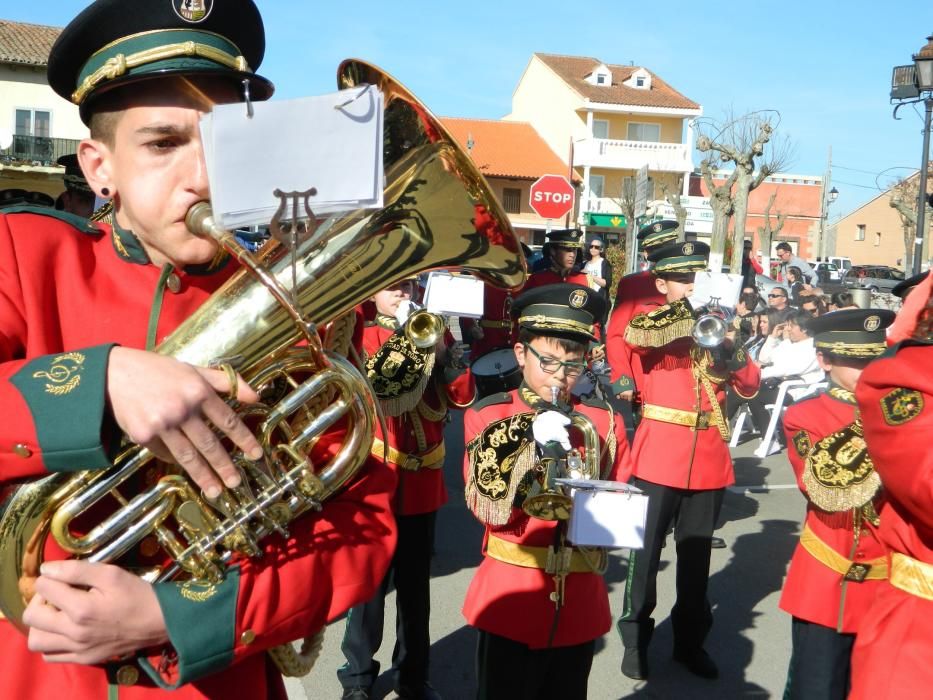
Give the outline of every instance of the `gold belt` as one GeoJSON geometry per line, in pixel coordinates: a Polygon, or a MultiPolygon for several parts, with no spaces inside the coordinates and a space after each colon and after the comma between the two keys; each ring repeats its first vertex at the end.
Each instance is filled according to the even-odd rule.
{"type": "Polygon", "coordinates": [[[819,538],[810,528],[806,523],[800,538],[800,543],[807,552],[818,561],[837,573],[843,576],[846,581],[861,582],[865,580],[882,580],[888,578],[888,568],[886,558],[882,557],[862,562],[856,562],[848,559],[833,549],[819,538]]]}
{"type": "Polygon", "coordinates": [[[384,454],[387,460],[403,469],[416,471],[422,468],[438,469],[442,467],[445,459],[445,447],[443,441],[423,455],[415,455],[404,453],[390,446],[385,445],[383,441],[374,436],[371,454],[379,458],[384,454]]]}
{"type": "Polygon", "coordinates": [[[644,404],[642,408],[642,417],[653,420],[699,429],[706,429],[710,427],[711,421],[711,413],[707,411],[688,411],[651,404],[644,404]]]}
{"type": "MultiPolygon", "coordinates": [[[[512,542],[493,535],[489,535],[485,552],[487,556],[502,562],[526,568],[534,568],[549,571],[549,556],[553,548],[524,545],[512,542]]],[[[602,550],[594,551],[594,556],[589,558],[580,551],[573,548],[567,573],[591,573],[605,568],[606,552],[602,550]]]]}
{"type": "Polygon", "coordinates": [[[893,552],[891,558],[891,564],[890,585],[918,597],[933,601],[933,565],[912,558],[897,552],[893,552]]]}
{"type": "Polygon", "coordinates": [[[482,327],[487,328],[501,328],[503,329],[512,327],[512,322],[509,320],[500,320],[484,319],[480,319],[478,324],[482,327]]]}

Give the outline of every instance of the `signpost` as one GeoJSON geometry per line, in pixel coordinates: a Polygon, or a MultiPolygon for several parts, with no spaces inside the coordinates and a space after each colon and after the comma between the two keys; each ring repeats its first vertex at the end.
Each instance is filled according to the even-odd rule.
{"type": "Polygon", "coordinates": [[[574,207],[575,195],[575,189],[571,183],[566,177],[559,175],[544,175],[532,184],[530,190],[530,207],[541,217],[547,219],[559,219],[572,211],[574,207]]]}

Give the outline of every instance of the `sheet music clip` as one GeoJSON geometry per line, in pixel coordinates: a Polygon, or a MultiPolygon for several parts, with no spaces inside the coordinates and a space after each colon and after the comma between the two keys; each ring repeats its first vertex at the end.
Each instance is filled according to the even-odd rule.
{"type": "Polygon", "coordinates": [[[316,218],[308,200],[318,193],[317,188],[313,187],[303,192],[296,191],[286,192],[276,188],[272,194],[280,200],[279,206],[270,223],[270,232],[273,237],[287,247],[291,254],[292,292],[293,303],[297,306],[298,287],[297,280],[297,254],[300,243],[309,238],[317,228],[316,218]],[[286,216],[290,208],[291,216],[286,216]]]}
{"type": "Polygon", "coordinates": [[[242,81],[244,100],[246,105],[248,118],[252,119],[254,115],[254,108],[251,99],[249,79],[243,79],[242,81]]]}

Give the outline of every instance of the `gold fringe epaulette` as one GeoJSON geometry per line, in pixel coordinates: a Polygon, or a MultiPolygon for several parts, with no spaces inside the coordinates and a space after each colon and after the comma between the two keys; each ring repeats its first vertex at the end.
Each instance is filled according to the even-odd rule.
{"type": "Polygon", "coordinates": [[[862,507],[870,503],[881,487],[881,481],[868,454],[860,419],[817,442],[807,456],[802,478],[811,502],[822,510],[829,512],[839,512],[862,507]]]}
{"type": "Polygon", "coordinates": [[[528,473],[534,469],[537,461],[535,445],[531,432],[531,425],[536,413],[530,412],[514,415],[492,423],[466,446],[470,461],[470,470],[465,489],[465,501],[471,512],[483,523],[496,526],[507,524],[519,489],[528,473]]]}
{"type": "Polygon", "coordinates": [[[646,313],[639,314],[632,318],[625,331],[625,340],[631,345],[639,347],[662,347],[674,341],[691,335],[695,322],[694,314],[686,301],[680,300],[665,305],[646,313]]]}

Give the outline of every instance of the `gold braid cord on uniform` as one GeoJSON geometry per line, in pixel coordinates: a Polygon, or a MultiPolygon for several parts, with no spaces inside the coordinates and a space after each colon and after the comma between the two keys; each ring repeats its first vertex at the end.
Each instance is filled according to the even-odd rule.
{"type": "Polygon", "coordinates": [[[625,339],[629,344],[639,347],[662,347],[678,339],[690,337],[696,320],[688,303],[684,300],[679,300],[657,308],[649,312],[636,315],[625,329],[625,339]]]}
{"type": "Polygon", "coordinates": [[[695,379],[703,389],[711,405],[711,422],[715,425],[724,441],[729,442],[731,435],[731,429],[722,411],[717,395],[716,385],[722,385],[728,377],[714,374],[712,370],[714,363],[712,356],[709,351],[695,346],[691,351],[692,367],[692,372],[695,379]]]}
{"type": "Polygon", "coordinates": [[[470,470],[465,490],[465,498],[468,508],[481,522],[491,525],[503,525],[507,523],[517,499],[521,500],[523,483],[526,475],[533,471],[537,461],[535,443],[531,433],[532,422],[537,414],[532,412],[513,415],[490,424],[466,446],[470,461],[470,470]]]}
{"type": "Polygon", "coordinates": [[[861,421],[857,418],[855,422],[817,442],[806,458],[802,480],[807,489],[809,500],[822,510],[829,512],[838,512],[869,505],[881,486],[881,481],[867,452],[861,421]]]}
{"type": "Polygon", "coordinates": [[[420,401],[432,373],[434,365],[434,353],[417,348],[403,333],[395,333],[387,339],[375,354],[366,360],[366,372],[375,394],[387,415],[398,416],[415,408],[420,401]]]}

